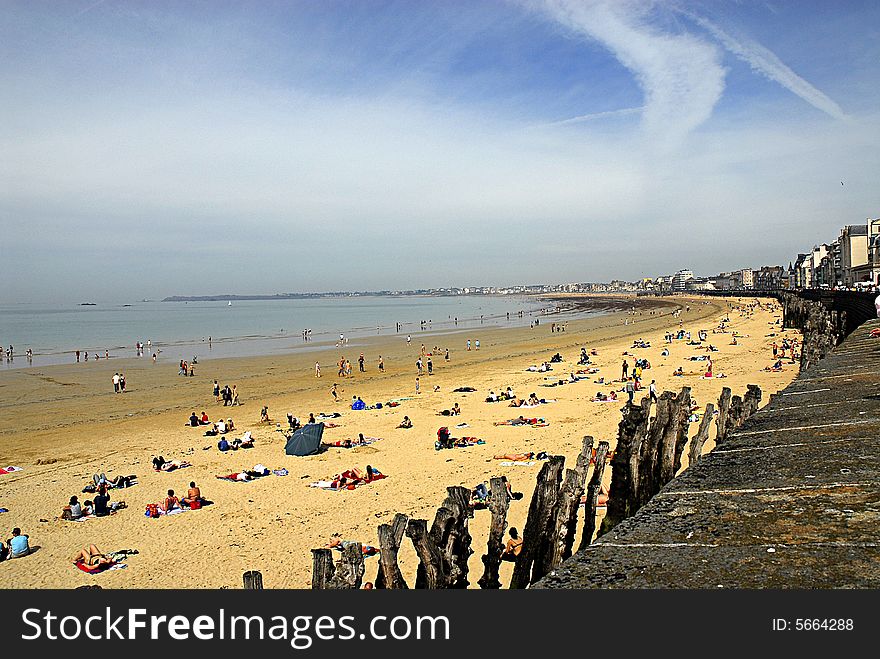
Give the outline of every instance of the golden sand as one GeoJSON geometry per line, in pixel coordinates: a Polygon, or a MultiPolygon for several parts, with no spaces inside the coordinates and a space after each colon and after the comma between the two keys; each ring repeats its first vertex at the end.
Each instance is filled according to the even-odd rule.
{"type": "MultiPolygon", "coordinates": [[[[30,556],[0,563],[0,585],[6,587],[68,588],[95,583],[107,588],[240,588],[244,570],[261,570],[266,587],[309,587],[312,549],[323,545],[333,533],[377,546],[376,527],[398,512],[431,520],[449,485],[469,486],[504,474],[525,497],[511,503],[508,522],[522,530],[539,466],[501,466],[493,454],[542,450],[574,460],[585,434],[614,443],[622,403],[590,403],[597,390],[608,394],[613,388],[593,381],[619,379],[623,351],[648,359],[653,367],[642,374],[645,386],[654,378],[659,392],[689,386],[700,405],[717,400],[724,385],[741,395],[750,383],[761,385],[765,401],[794,378],[798,367],[788,364],[781,374],[762,371],[771,361],[769,334],[796,336],[774,324],[782,312],[759,310],[748,318],[730,311],[731,329],[745,335],[731,346],[732,334],[711,333],[728,309],[728,300],[676,298],[668,303],[692,308],[673,319],[670,306],[632,316],[623,312],[568,323],[565,332],[550,333],[551,317],[536,328],[470,330],[441,336],[415,332],[410,347],[403,336],[368,339],[337,350],[269,357],[208,360],[197,365],[195,378],[177,376],[178,364],[122,359],[0,372],[0,465],[23,466],[23,471],[0,476],[3,541],[17,525],[39,549],[30,556]],[[325,430],[324,442],[364,436],[383,438],[375,444],[347,450],[335,448],[308,458],[285,456],[283,434],[258,422],[264,403],[274,421],[285,423],[287,411],[304,421],[310,413],[341,411],[340,427],[325,430]],[[59,520],[61,508],[74,493],[83,501],[92,495],[80,493],[95,473],[138,475],[137,487],[111,491],[111,500],[125,500],[129,507],[109,517],[76,523],[59,520]],[[232,417],[239,431],[252,430],[256,448],[221,454],[203,429],[184,427],[190,414],[204,411],[213,420],[232,417]],[[679,328],[679,319],[695,338],[698,329],[708,330],[715,370],[727,378],[671,377],[675,367],[701,372],[706,363],[686,361],[688,356],[707,352],[675,340],[666,359],[661,356],[664,332],[679,328]],[[182,496],[193,479],[214,506],[154,520],[144,516],[144,505],[161,501],[170,487],[182,496]],[[93,543],[103,550],[138,549],[126,568],[88,576],[69,561],[76,551],[93,543]],[[362,469],[369,463],[389,477],[351,491],[333,492],[310,488],[306,484],[356,466],[362,469]],[[600,352],[591,359],[602,370],[588,380],[552,388],[543,387],[546,377],[563,378],[575,369],[581,345],[600,352]],[[511,386],[520,397],[532,393],[559,401],[524,411],[484,400],[488,392],[511,386]],[[421,394],[414,394],[415,364],[421,344],[450,348],[450,362],[434,354],[434,375],[421,377],[421,394]],[[242,484],[218,480],[214,476],[251,468],[257,463],[291,472],[242,484]],[[434,450],[437,428],[446,425],[454,435],[484,438],[487,444],[442,451],[434,450]],[[238,387],[243,407],[222,407],[212,397],[212,380],[238,387]],[[409,396],[397,409],[350,411],[352,394],[371,404],[409,396]],[[151,458],[158,454],[194,465],[171,473],[153,472],[151,458]],[[546,428],[493,426],[520,414],[549,420],[546,428]],[[524,370],[547,359],[558,350],[566,361],[547,374],[524,370]],[[334,364],[341,354],[352,360],[354,377],[337,379],[334,364]],[[114,395],[110,378],[117,370],[125,371],[128,392],[114,395]],[[457,401],[463,409],[460,417],[435,416],[457,401]],[[636,337],[652,342],[650,349],[629,349],[636,337]],[[338,381],[341,401],[334,405],[328,389],[338,381]],[[366,354],[367,374],[357,373],[357,356],[366,354]],[[414,429],[395,429],[405,414],[413,420],[414,429]],[[480,350],[465,351],[466,339],[480,339],[480,350]],[[386,374],[377,373],[378,354],[385,356],[386,374]],[[315,359],[322,361],[323,378],[314,378],[315,359]],[[474,393],[451,393],[462,385],[476,388],[474,393]]],[[[489,511],[477,511],[471,525],[474,553],[470,562],[472,585],[482,571],[480,557],[485,550],[489,511]]],[[[412,583],[418,559],[407,541],[400,552],[403,575],[412,583]]],[[[375,578],[376,558],[367,558],[366,581],[375,578]]],[[[508,583],[511,565],[502,565],[501,582],[508,583]]]]}

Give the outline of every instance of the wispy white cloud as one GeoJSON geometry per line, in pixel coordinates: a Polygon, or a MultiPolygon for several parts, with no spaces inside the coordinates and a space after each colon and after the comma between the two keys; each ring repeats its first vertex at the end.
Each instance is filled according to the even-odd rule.
{"type": "Polygon", "coordinates": [[[713,44],[692,34],[663,31],[652,23],[652,6],[627,0],[546,0],[544,7],[554,19],[576,33],[596,41],[608,49],[622,65],[632,72],[644,92],[643,126],[664,146],[678,145],[685,136],[709,118],[724,89],[725,71],[720,62],[720,50],[713,44]]]}
{"type": "Polygon", "coordinates": [[[551,122],[550,125],[566,125],[587,122],[597,120],[633,115],[641,113],[645,107],[633,107],[615,110],[599,112],[581,115],[562,120],[551,122]]]}
{"type": "Polygon", "coordinates": [[[683,12],[696,23],[705,29],[729,51],[750,66],[753,70],[778,83],[816,108],[837,119],[846,119],[846,114],[837,103],[797,74],[777,57],[772,51],[750,38],[742,36],[735,37],[710,20],[689,12],[683,12]]]}

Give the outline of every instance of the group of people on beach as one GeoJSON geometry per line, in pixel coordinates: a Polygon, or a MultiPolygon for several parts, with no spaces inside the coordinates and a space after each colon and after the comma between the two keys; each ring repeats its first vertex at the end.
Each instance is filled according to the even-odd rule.
{"type": "Polygon", "coordinates": [[[217,379],[213,380],[213,395],[218,403],[222,401],[224,406],[235,406],[240,405],[239,395],[235,384],[230,388],[228,384],[221,388],[217,379]]]}

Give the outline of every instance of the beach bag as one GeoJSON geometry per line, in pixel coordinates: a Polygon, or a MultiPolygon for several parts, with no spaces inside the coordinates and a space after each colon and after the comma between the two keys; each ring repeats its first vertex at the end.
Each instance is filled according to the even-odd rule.
{"type": "Polygon", "coordinates": [[[200,499],[194,499],[190,504],[191,511],[192,510],[197,510],[201,508],[202,507],[202,503],[200,499]]]}
{"type": "Polygon", "coordinates": [[[146,509],[145,516],[152,518],[158,518],[159,516],[158,504],[147,504],[146,509]]]}

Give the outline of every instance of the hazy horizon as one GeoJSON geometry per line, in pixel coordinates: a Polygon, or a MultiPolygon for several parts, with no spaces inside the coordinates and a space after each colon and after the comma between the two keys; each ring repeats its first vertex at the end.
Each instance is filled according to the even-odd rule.
{"type": "Polygon", "coordinates": [[[161,299],[173,295],[259,294],[629,280],[690,268],[699,275],[789,262],[815,244],[834,241],[841,226],[880,216],[880,85],[880,4],[867,2],[525,0],[505,2],[145,2],[73,0],[65,3],[7,1],[2,5],[0,74],[7,100],[0,109],[0,272],[4,302],[161,299]]]}

